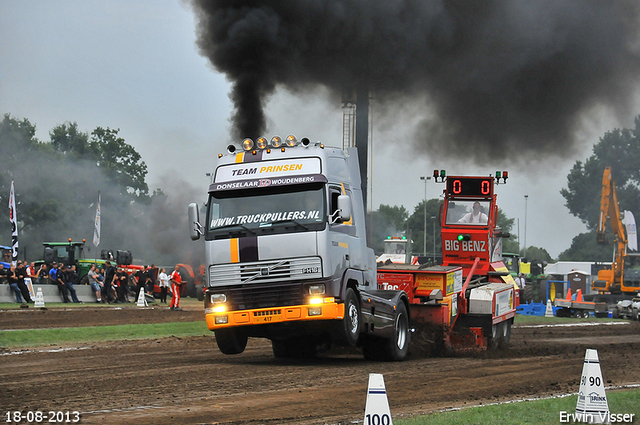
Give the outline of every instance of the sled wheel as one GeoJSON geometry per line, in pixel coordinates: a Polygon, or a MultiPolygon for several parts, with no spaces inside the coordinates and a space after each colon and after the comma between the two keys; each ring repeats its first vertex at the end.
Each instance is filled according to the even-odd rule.
{"type": "Polygon", "coordinates": [[[499,345],[500,336],[501,330],[501,323],[496,324],[492,324],[489,329],[491,331],[487,333],[488,337],[488,349],[494,351],[498,349],[499,345]]]}
{"type": "Polygon", "coordinates": [[[500,331],[500,335],[498,343],[498,348],[503,350],[508,348],[510,341],[511,330],[512,320],[510,319],[500,323],[501,327],[500,331]]]}

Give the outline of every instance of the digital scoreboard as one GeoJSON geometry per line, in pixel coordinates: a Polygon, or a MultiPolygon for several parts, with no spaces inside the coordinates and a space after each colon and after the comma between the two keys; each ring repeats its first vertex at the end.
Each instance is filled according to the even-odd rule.
{"type": "Polygon", "coordinates": [[[447,179],[447,186],[446,190],[448,195],[454,197],[462,196],[467,197],[491,197],[493,194],[493,189],[494,179],[491,177],[461,177],[449,176],[447,179]]]}

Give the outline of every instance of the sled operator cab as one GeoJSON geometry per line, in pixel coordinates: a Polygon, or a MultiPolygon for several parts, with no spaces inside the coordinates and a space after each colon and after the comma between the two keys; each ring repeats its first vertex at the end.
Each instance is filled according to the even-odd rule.
{"type": "MultiPolygon", "coordinates": [[[[499,181],[506,182],[509,172],[497,172],[495,177],[491,176],[484,177],[450,176],[446,178],[445,201],[441,207],[440,215],[443,255],[443,264],[463,266],[466,275],[473,265],[477,257],[480,259],[474,274],[488,275],[491,270],[491,263],[502,262],[502,238],[511,236],[501,231],[497,224],[497,211],[496,196],[494,192],[494,183],[499,181]]],[[[443,172],[436,170],[433,177],[444,178],[443,172]]]]}

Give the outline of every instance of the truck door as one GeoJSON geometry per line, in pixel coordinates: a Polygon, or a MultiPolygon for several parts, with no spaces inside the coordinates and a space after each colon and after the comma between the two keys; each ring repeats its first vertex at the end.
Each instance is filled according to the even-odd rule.
{"type": "MultiPolygon", "coordinates": [[[[338,218],[334,223],[329,225],[331,249],[331,258],[333,270],[351,267],[352,257],[351,243],[356,234],[356,228],[353,224],[353,213],[348,221],[344,221],[338,218]]],[[[334,217],[338,208],[338,195],[345,194],[351,196],[350,190],[343,190],[342,186],[332,185],[329,188],[329,209],[330,217],[334,217]]],[[[353,252],[358,251],[354,248],[353,252]]]]}

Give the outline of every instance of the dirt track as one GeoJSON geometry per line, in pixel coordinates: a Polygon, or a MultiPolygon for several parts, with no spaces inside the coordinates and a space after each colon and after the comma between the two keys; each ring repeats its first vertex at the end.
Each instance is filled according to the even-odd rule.
{"type": "MultiPolygon", "coordinates": [[[[369,372],[383,373],[393,416],[410,415],[445,408],[527,397],[577,392],[586,348],[598,348],[604,380],[610,385],[640,384],[640,369],[637,361],[640,350],[640,322],[621,325],[569,327],[513,327],[511,348],[506,352],[474,354],[469,353],[443,358],[412,358],[400,363],[378,363],[365,361],[357,351],[331,351],[312,361],[282,361],[274,359],[269,342],[251,339],[245,352],[237,356],[224,356],[216,348],[214,336],[136,341],[119,341],[69,347],[46,347],[19,353],[15,350],[0,352],[0,414],[6,415],[6,411],[80,411],[82,424],[336,424],[362,420],[369,372]]],[[[0,311],[0,329],[20,329],[136,323],[203,320],[201,307],[174,313],[156,308],[95,309],[88,307],[74,310],[22,310],[0,311]]]]}

